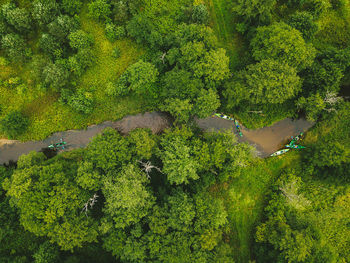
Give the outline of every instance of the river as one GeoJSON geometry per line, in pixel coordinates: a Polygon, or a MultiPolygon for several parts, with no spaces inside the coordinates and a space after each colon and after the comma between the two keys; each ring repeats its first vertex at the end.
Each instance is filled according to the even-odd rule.
{"type": "MultiPolygon", "coordinates": [[[[127,116],[120,120],[115,122],[107,121],[97,125],[93,125],[84,130],[71,130],[55,133],[43,141],[34,141],[22,142],[14,140],[8,140],[0,139],[0,164],[6,164],[12,161],[17,161],[20,155],[29,153],[31,151],[43,151],[50,144],[59,142],[61,137],[67,142],[67,146],[65,150],[70,150],[84,147],[89,143],[92,138],[108,127],[115,128],[124,135],[136,128],[147,128],[151,129],[153,133],[161,133],[164,129],[172,126],[171,120],[166,114],[158,112],[146,112],[148,113],[127,116]]],[[[253,145],[257,148],[260,157],[267,157],[272,153],[280,149],[289,138],[307,130],[314,124],[303,119],[293,120],[288,118],[276,123],[272,126],[250,131],[242,126],[243,137],[238,137],[238,142],[247,142],[253,145]]],[[[208,117],[208,118],[196,120],[197,125],[202,129],[208,131],[216,131],[229,129],[236,133],[233,122],[216,117],[208,117]]]]}

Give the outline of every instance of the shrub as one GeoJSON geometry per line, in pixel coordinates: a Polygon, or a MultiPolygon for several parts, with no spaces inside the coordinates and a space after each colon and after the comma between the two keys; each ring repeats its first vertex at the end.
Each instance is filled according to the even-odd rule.
{"type": "Polygon", "coordinates": [[[68,38],[70,42],[70,46],[73,48],[78,49],[89,48],[93,43],[93,37],[82,30],[78,30],[69,34],[68,38]]]}
{"type": "Polygon", "coordinates": [[[4,35],[1,40],[1,45],[5,52],[9,60],[13,61],[24,60],[27,54],[26,53],[26,48],[24,39],[20,36],[16,34],[12,33],[9,34],[5,35],[4,35]]]}
{"type": "Polygon", "coordinates": [[[106,0],[97,0],[92,2],[88,5],[89,11],[89,16],[92,18],[103,22],[108,21],[110,20],[109,16],[111,15],[111,7],[109,3],[108,4],[106,0]]]}
{"type": "Polygon", "coordinates": [[[68,105],[72,107],[75,110],[80,113],[87,114],[91,113],[93,111],[94,103],[93,97],[91,93],[87,92],[85,92],[82,90],[78,90],[77,93],[71,96],[68,101],[68,105]]]}
{"type": "Polygon", "coordinates": [[[39,41],[39,46],[42,51],[51,58],[56,58],[61,57],[59,56],[63,54],[63,51],[60,44],[56,39],[56,38],[49,34],[43,33],[39,41]]]}
{"type": "Polygon", "coordinates": [[[32,16],[37,22],[40,26],[46,25],[52,21],[53,20],[54,20],[57,15],[58,11],[58,5],[55,0],[35,0],[33,4],[32,15],[32,16]]]}
{"type": "Polygon", "coordinates": [[[69,73],[65,66],[59,63],[50,63],[43,69],[42,76],[43,84],[55,90],[59,90],[62,87],[68,83],[69,73]]]}
{"type": "Polygon", "coordinates": [[[31,25],[32,23],[30,15],[26,9],[22,8],[16,8],[16,7],[13,3],[9,3],[4,5],[3,5],[1,9],[2,14],[9,25],[13,26],[16,30],[20,32],[24,32],[29,30],[31,29],[31,25]]]}
{"type": "Polygon", "coordinates": [[[113,42],[126,36],[126,31],[124,26],[117,26],[113,24],[109,23],[107,24],[106,25],[105,30],[106,36],[109,41],[113,42]]]}
{"type": "Polygon", "coordinates": [[[17,111],[12,111],[14,112],[11,112],[3,118],[0,122],[0,127],[1,131],[7,135],[10,139],[14,139],[25,131],[29,124],[29,122],[28,118],[24,116],[21,112],[17,111]]]}
{"type": "Polygon", "coordinates": [[[302,33],[304,39],[308,40],[312,39],[315,34],[318,30],[318,27],[314,20],[313,16],[310,13],[306,12],[296,12],[295,14],[291,15],[287,23],[298,30],[302,33]]]}
{"type": "Polygon", "coordinates": [[[113,50],[112,55],[113,58],[117,59],[121,56],[121,52],[119,48],[117,47],[116,46],[113,50]]]}
{"type": "Polygon", "coordinates": [[[95,61],[95,57],[90,49],[80,49],[76,55],[69,57],[68,61],[68,65],[71,72],[77,76],[81,76],[86,70],[87,68],[92,66],[93,65],[95,61]]]}
{"type": "Polygon", "coordinates": [[[193,9],[192,18],[195,23],[206,24],[208,23],[209,19],[209,13],[206,6],[203,4],[202,4],[195,6],[193,9]]]}
{"type": "Polygon", "coordinates": [[[71,15],[78,14],[80,13],[81,5],[82,7],[82,2],[79,0],[62,0],[62,2],[61,6],[64,12],[71,15]]]}

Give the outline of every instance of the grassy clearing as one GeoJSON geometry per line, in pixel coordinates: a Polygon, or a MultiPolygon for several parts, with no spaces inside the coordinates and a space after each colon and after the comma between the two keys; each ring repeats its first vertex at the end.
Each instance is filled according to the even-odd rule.
{"type": "MultiPolygon", "coordinates": [[[[129,65],[137,61],[138,57],[143,54],[143,49],[128,39],[120,40],[112,43],[107,40],[104,34],[104,26],[88,18],[87,13],[87,7],[85,6],[80,16],[83,29],[93,35],[95,41],[93,51],[96,58],[96,64],[87,71],[77,83],[77,87],[90,92],[95,99],[95,109],[93,113],[89,115],[83,115],[78,113],[64,105],[58,102],[59,94],[43,90],[39,87],[34,85],[31,77],[30,68],[26,65],[16,65],[0,66],[0,80],[6,81],[10,78],[19,77],[24,85],[24,88],[0,86],[0,104],[3,110],[0,114],[0,118],[12,110],[20,110],[30,118],[30,125],[27,131],[17,139],[24,140],[39,140],[44,138],[55,132],[71,129],[79,129],[108,120],[114,120],[119,119],[128,114],[134,114],[146,110],[141,99],[133,97],[113,98],[109,97],[105,93],[106,86],[108,82],[116,79],[122,74],[129,65]],[[121,55],[119,59],[115,59],[111,56],[115,46],[121,50],[121,55]]],[[[37,41],[33,40],[31,43],[32,50],[37,51],[35,46],[37,41]]]]}
{"type": "Polygon", "coordinates": [[[217,195],[224,200],[228,213],[228,217],[230,230],[227,234],[229,238],[230,246],[232,247],[235,258],[235,262],[240,262],[245,263],[252,259],[252,255],[251,248],[254,241],[255,228],[261,219],[266,202],[265,197],[272,181],[279,175],[281,170],[293,162],[300,156],[295,152],[284,156],[274,158],[260,159],[245,169],[240,177],[233,179],[230,183],[226,183],[215,187],[217,195]]]}
{"type": "Polygon", "coordinates": [[[231,9],[230,0],[206,0],[205,2],[210,12],[211,20],[210,25],[213,29],[222,47],[226,49],[228,54],[230,58],[230,68],[235,69],[240,66],[240,59],[245,50],[243,39],[235,30],[234,18],[231,9]]]}

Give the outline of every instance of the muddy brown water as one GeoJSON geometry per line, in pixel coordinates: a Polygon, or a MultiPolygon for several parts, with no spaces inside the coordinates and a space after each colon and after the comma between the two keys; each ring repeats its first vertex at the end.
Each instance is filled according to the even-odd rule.
{"type": "MultiPolygon", "coordinates": [[[[102,132],[105,128],[110,127],[115,128],[123,134],[126,134],[136,128],[147,128],[151,129],[153,133],[159,133],[172,125],[171,119],[166,114],[158,112],[147,113],[127,116],[121,120],[113,122],[107,121],[97,125],[93,125],[84,130],[71,130],[55,133],[43,141],[34,141],[22,142],[11,140],[0,140],[0,164],[6,164],[12,161],[17,161],[20,155],[29,153],[31,151],[42,151],[50,144],[59,142],[61,137],[67,142],[67,146],[64,151],[85,147],[93,137],[102,132]]],[[[313,124],[302,119],[297,120],[285,119],[269,127],[265,127],[257,130],[248,130],[242,126],[243,137],[238,137],[239,142],[247,142],[255,146],[260,154],[260,157],[266,157],[281,148],[286,141],[292,136],[294,136],[303,131],[304,132],[310,128],[313,124]]],[[[202,129],[208,131],[219,131],[229,129],[236,133],[236,130],[233,122],[216,117],[210,117],[208,118],[196,120],[197,125],[202,129]]]]}
{"type": "Polygon", "coordinates": [[[243,137],[238,136],[236,129],[233,122],[228,120],[223,119],[216,117],[210,117],[205,119],[200,119],[196,121],[198,125],[201,129],[209,131],[214,130],[214,131],[231,129],[236,134],[239,142],[247,142],[252,145],[256,147],[257,150],[260,157],[266,157],[284,147],[285,144],[290,140],[291,136],[295,136],[302,132],[306,132],[310,127],[314,124],[303,119],[299,119],[295,120],[288,118],[278,122],[271,126],[258,129],[254,130],[250,130],[244,127],[241,128],[243,135],[243,137]]]}

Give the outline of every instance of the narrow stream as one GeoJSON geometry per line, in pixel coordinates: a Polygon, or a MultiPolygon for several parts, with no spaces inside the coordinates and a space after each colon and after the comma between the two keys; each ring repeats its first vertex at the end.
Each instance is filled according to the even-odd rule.
{"type": "MultiPolygon", "coordinates": [[[[84,147],[89,143],[91,139],[107,127],[112,127],[125,134],[136,128],[147,128],[151,129],[153,133],[159,133],[166,128],[171,127],[172,123],[170,119],[166,114],[158,112],[153,112],[149,113],[139,114],[131,116],[127,116],[121,120],[115,122],[107,121],[97,125],[93,125],[84,130],[70,130],[56,133],[42,141],[34,141],[22,142],[11,140],[4,140],[0,139],[0,164],[7,163],[11,161],[17,161],[20,155],[29,153],[31,151],[43,151],[50,144],[59,142],[61,137],[67,142],[67,146],[65,150],[70,150],[84,147]]],[[[247,142],[255,146],[260,154],[260,157],[266,157],[281,148],[286,141],[292,136],[294,136],[303,131],[304,132],[310,128],[314,124],[302,119],[297,120],[285,119],[270,127],[266,127],[256,130],[249,130],[242,127],[243,137],[238,137],[240,142],[247,142]]],[[[229,129],[236,132],[233,122],[216,117],[207,117],[209,118],[196,120],[197,125],[202,129],[208,131],[212,130],[216,131],[229,129]]]]}

